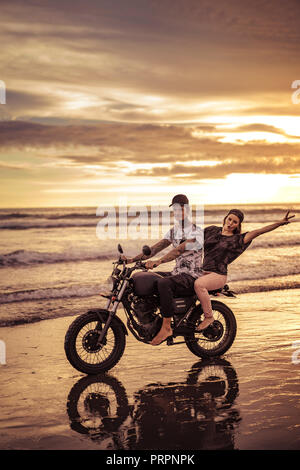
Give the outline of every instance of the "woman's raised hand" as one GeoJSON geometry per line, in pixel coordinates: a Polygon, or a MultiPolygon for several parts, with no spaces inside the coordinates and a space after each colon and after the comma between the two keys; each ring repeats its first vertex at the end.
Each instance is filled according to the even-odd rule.
{"type": "Polygon", "coordinates": [[[290,223],[290,220],[288,220],[292,218],[296,216],[294,215],[289,216],[290,211],[286,211],[288,212],[286,213],[284,218],[282,220],[281,218],[280,225],[284,225],[290,223]]]}

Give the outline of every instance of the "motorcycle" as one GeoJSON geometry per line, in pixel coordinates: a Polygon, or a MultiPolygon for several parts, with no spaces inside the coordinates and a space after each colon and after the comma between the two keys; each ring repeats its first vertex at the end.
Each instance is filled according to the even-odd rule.
{"type": "MultiPolygon", "coordinates": [[[[111,291],[107,294],[100,294],[108,300],[105,309],[92,309],[76,318],[69,327],[65,337],[64,347],[66,356],[71,365],[77,370],[86,374],[96,374],[110,370],[119,362],[125,350],[127,330],[123,322],[117,315],[117,309],[122,303],[127,319],[127,328],[138,341],[149,344],[161,328],[162,318],[157,287],[158,273],[148,271],[142,261],[138,261],[130,268],[121,257],[124,249],[118,244],[119,259],[113,263],[113,269],[111,277],[111,291]]],[[[195,330],[204,318],[203,311],[196,295],[183,297],[174,297],[174,312],[171,325],[174,334],[164,342],[169,346],[185,344],[192,353],[201,358],[211,358],[223,355],[231,346],[235,338],[237,328],[235,316],[230,308],[218,300],[212,300],[212,307],[215,320],[211,325],[201,332],[195,330]],[[183,341],[175,341],[179,337],[183,337],[183,341]]],[[[213,296],[221,294],[230,297],[236,297],[226,284],[223,288],[208,292],[213,296]]],[[[143,254],[149,256],[152,250],[147,246],[143,246],[143,254]]]]}

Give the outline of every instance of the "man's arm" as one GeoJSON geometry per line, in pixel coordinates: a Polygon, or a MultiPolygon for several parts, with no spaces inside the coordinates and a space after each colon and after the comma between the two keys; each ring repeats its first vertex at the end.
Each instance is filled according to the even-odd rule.
{"type": "Polygon", "coordinates": [[[164,249],[170,245],[172,243],[167,239],[162,239],[150,248],[152,250],[151,251],[150,255],[145,255],[142,253],[138,255],[133,258],[127,258],[124,256],[121,258],[127,260],[128,263],[137,262],[135,261],[141,260],[145,260],[150,258],[164,249]]]}
{"type": "Polygon", "coordinates": [[[193,244],[196,240],[195,238],[193,239],[189,239],[185,241],[167,253],[161,258],[160,259],[151,261],[146,263],[146,268],[151,269],[160,265],[160,264],[169,262],[175,259],[181,255],[185,250],[187,244],[193,242],[193,244]]]}

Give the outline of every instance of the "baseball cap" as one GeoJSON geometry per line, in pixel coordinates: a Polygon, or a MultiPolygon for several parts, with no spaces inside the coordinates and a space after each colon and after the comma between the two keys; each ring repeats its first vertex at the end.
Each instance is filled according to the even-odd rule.
{"type": "Polygon", "coordinates": [[[173,196],[172,203],[168,206],[170,207],[175,204],[186,205],[184,204],[189,204],[189,201],[186,195],[180,194],[173,196]]]}

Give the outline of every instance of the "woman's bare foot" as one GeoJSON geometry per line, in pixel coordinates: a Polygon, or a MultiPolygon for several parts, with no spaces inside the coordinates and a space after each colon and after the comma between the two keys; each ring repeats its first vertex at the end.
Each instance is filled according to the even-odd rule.
{"type": "Polygon", "coordinates": [[[212,316],[206,316],[205,318],[196,329],[196,331],[202,331],[204,330],[214,322],[214,317],[212,316]]]}
{"type": "Polygon", "coordinates": [[[153,339],[151,342],[151,345],[158,345],[164,341],[166,339],[173,334],[173,332],[171,328],[162,326],[161,330],[159,332],[153,339]]]}

